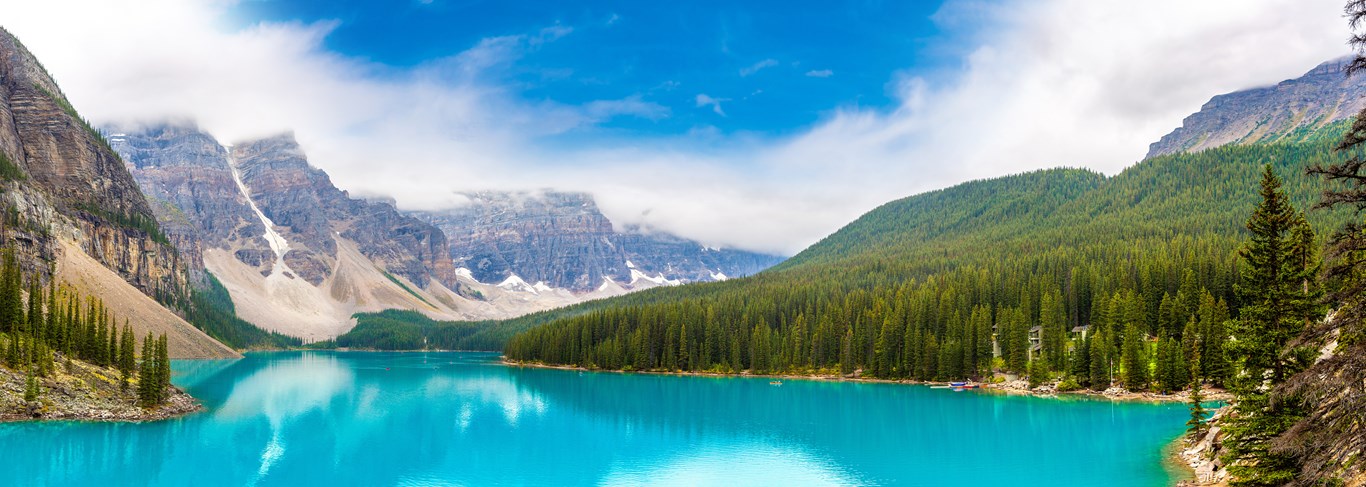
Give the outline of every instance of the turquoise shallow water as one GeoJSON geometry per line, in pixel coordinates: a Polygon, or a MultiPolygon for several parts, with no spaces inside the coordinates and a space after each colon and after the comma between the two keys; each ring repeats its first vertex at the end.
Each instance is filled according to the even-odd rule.
{"type": "Polygon", "coordinates": [[[239,361],[188,361],[176,363],[174,381],[204,401],[208,411],[176,420],[148,424],[30,423],[0,425],[0,483],[7,485],[366,485],[806,485],[1073,485],[1158,486],[1173,482],[1161,463],[1161,448],[1180,433],[1187,413],[1183,406],[1009,397],[896,384],[861,384],[789,380],[775,387],[766,379],[690,377],[597,373],[509,367],[498,364],[496,354],[280,352],[253,354],[239,361]]]}

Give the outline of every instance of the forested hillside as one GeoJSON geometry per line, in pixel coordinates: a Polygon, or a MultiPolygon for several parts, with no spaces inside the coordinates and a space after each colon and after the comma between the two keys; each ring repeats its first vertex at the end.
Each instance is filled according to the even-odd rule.
{"type": "MultiPolygon", "coordinates": [[[[1131,388],[1183,388],[1189,377],[1176,363],[1141,368],[1123,366],[1123,358],[1159,363],[1159,355],[1176,360],[1165,343],[1200,340],[1205,351],[1198,360],[1201,371],[1217,381],[1225,372],[1219,340],[1227,319],[1238,313],[1236,249],[1246,237],[1244,226],[1258,199],[1258,181],[1267,163],[1283,180],[1293,206],[1308,209],[1319,197],[1323,183],[1304,173],[1307,167],[1341,160],[1332,148],[1346,126],[1337,123],[1301,143],[1226,147],[1148,159],[1110,178],[1074,168],[1049,170],[966,184],[892,202],[869,213],[775,269],[741,281],[665,290],[563,310],[563,319],[538,318],[550,323],[514,337],[505,348],[510,359],[617,369],[738,371],[803,373],[836,371],[888,378],[957,379],[982,376],[992,369],[992,337],[1000,342],[1001,370],[1025,374],[1033,346],[1042,360],[1034,368],[1075,377],[1080,386],[1108,387],[1110,375],[1131,388]],[[1087,343],[1070,330],[1091,324],[1087,343]],[[1101,358],[1092,372],[1092,349],[1101,358]]],[[[1307,216],[1315,228],[1337,228],[1347,219],[1344,212],[1311,212],[1307,216]]]]}

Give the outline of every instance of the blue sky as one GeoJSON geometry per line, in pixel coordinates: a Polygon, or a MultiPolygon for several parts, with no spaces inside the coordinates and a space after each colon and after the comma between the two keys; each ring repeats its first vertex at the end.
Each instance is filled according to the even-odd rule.
{"type": "Polygon", "coordinates": [[[463,204],[459,191],[552,189],[591,192],[612,222],[691,237],[708,245],[793,254],[886,201],[971,180],[1058,166],[1086,167],[1112,175],[1142,158],[1147,147],[1215,95],[1298,77],[1320,62],[1347,54],[1340,0],[985,0],[802,2],[460,0],[137,0],[47,0],[0,3],[0,22],[38,55],[82,115],[99,124],[129,125],[190,120],[225,144],[291,131],[313,163],[351,194],[393,197],[400,208],[434,210],[463,204]]]}
{"type": "Polygon", "coordinates": [[[593,128],[628,137],[637,134],[672,135],[713,128],[724,133],[788,134],[815,123],[839,106],[890,107],[897,103],[887,86],[897,72],[925,72],[962,62],[932,48],[951,41],[930,17],[941,7],[937,1],[777,2],[690,1],[676,2],[607,1],[594,2],[445,0],[381,2],[361,0],[257,0],[238,4],[233,14],[241,27],[261,22],[337,22],[323,44],[332,51],[397,69],[412,68],[468,51],[489,39],[526,36],[530,45],[511,63],[480,74],[529,102],[548,100],[577,106],[600,100],[639,101],[636,110],[604,120],[593,128]]]}

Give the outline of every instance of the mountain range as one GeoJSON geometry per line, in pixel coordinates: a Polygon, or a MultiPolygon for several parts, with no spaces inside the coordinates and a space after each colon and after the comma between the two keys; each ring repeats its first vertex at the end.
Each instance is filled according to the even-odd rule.
{"type": "Polygon", "coordinates": [[[714,281],[754,274],[781,261],[781,257],[728,249],[711,248],[693,241],[662,233],[649,233],[630,229],[620,230],[599,210],[591,194],[548,191],[534,192],[486,192],[462,193],[470,203],[439,212],[415,212],[411,214],[438,227],[451,237],[450,252],[456,266],[467,269],[481,282],[501,282],[515,276],[519,279],[580,292],[596,289],[608,281],[634,286],[642,286],[714,281]]]}
{"type": "Polygon", "coordinates": [[[110,146],[119,153],[150,204],[152,212],[193,271],[207,272],[226,289],[240,317],[267,330],[312,341],[331,339],[354,327],[354,314],[392,309],[413,310],[439,320],[478,320],[501,319],[646,288],[747,275],[778,262],[781,258],[740,251],[712,249],[674,236],[616,232],[589,195],[548,192],[537,195],[487,192],[474,194],[470,205],[441,212],[402,212],[391,202],[353,197],[334,185],[327,174],[309,163],[301,146],[288,134],[225,145],[190,122],[106,126],[110,146]]]}

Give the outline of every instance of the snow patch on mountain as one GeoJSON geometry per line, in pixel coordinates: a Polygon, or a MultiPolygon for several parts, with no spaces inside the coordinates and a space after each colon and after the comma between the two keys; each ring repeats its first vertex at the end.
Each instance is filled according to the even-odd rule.
{"type": "Polygon", "coordinates": [[[682,284],[681,280],[670,280],[662,273],[657,276],[651,276],[637,269],[632,268],[630,285],[635,286],[638,282],[643,281],[649,282],[657,285],[676,286],[682,284]]]}
{"type": "Polygon", "coordinates": [[[283,258],[289,248],[287,240],[276,231],[273,221],[262,212],[252,197],[249,189],[243,181],[234,156],[231,147],[224,145],[228,165],[235,183],[251,209],[263,223],[265,230],[263,237],[277,257],[277,267],[283,264],[283,258]]]}

